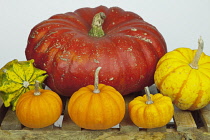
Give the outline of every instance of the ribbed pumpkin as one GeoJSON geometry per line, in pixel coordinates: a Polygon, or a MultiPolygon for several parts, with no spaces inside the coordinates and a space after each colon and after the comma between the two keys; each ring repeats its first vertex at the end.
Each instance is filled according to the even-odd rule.
{"type": "Polygon", "coordinates": [[[50,90],[39,89],[39,83],[40,82],[36,81],[35,88],[35,90],[31,90],[21,95],[17,103],[16,108],[16,114],[20,122],[25,126],[31,128],[42,128],[50,125],[57,121],[60,116],[62,112],[62,102],[59,96],[54,92],[50,90]]]}
{"type": "Polygon", "coordinates": [[[120,123],[124,116],[125,112],[125,104],[124,99],[120,93],[113,88],[113,87],[102,84],[98,84],[98,73],[101,67],[96,68],[95,77],[95,83],[94,85],[90,85],[81,88],[72,95],[68,104],[68,112],[71,118],[76,124],[82,128],[96,130],[108,129],[120,123]]]}
{"type": "Polygon", "coordinates": [[[36,67],[46,71],[49,75],[45,82],[47,86],[57,93],[66,96],[70,96],[81,87],[92,84],[93,77],[92,73],[95,68],[100,66],[104,68],[100,77],[102,83],[113,87],[123,95],[142,90],[146,86],[148,86],[154,83],[154,74],[157,62],[167,51],[164,39],[158,30],[152,25],[146,22],[138,15],[132,12],[125,11],[118,7],[114,7],[108,8],[104,6],[100,6],[95,8],[85,8],[77,9],[76,11],[63,14],[57,14],[38,24],[32,29],[28,38],[28,43],[25,51],[27,59],[34,59],[36,67]]]}
{"type": "Polygon", "coordinates": [[[138,126],[138,127],[147,128],[154,128],[161,127],[165,125],[171,120],[174,113],[174,108],[172,102],[170,98],[159,93],[152,95],[153,94],[150,95],[148,87],[145,88],[146,94],[142,97],[143,96],[139,96],[133,99],[129,104],[128,108],[130,117],[134,124],[138,126]]]}
{"type": "Polygon", "coordinates": [[[198,50],[192,50],[188,48],[179,48],[167,53],[162,57],[158,63],[156,71],[154,77],[156,86],[160,90],[162,94],[169,96],[177,107],[183,110],[197,110],[202,108],[208,104],[210,100],[210,57],[203,53],[203,40],[200,38],[198,42],[199,45],[198,50]]]}
{"type": "MultiPolygon", "coordinates": [[[[48,75],[47,76],[46,71],[37,68],[33,66],[34,60],[32,59],[28,61],[19,61],[15,59],[15,60],[9,62],[4,66],[0,69],[0,95],[3,100],[5,107],[10,107],[8,106],[12,105],[12,110],[15,110],[15,107],[18,100],[20,96],[21,95],[26,92],[30,90],[34,89],[34,81],[37,80],[41,83],[45,80],[48,75]]],[[[41,84],[40,83],[40,88],[42,88],[41,84]]]]}

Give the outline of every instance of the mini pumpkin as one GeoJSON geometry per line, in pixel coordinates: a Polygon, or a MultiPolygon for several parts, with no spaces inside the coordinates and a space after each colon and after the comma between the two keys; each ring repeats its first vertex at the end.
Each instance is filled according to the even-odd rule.
{"type": "MultiPolygon", "coordinates": [[[[4,103],[5,107],[10,107],[8,106],[12,105],[12,110],[15,110],[15,108],[17,101],[22,94],[30,90],[34,89],[34,81],[37,80],[41,83],[45,80],[48,75],[47,76],[46,71],[42,70],[37,68],[33,66],[34,61],[33,59],[26,61],[18,61],[17,59],[13,59],[15,60],[8,62],[5,66],[0,69],[0,96],[2,99],[4,103]]],[[[41,84],[40,83],[40,88],[42,88],[41,84]]]]}
{"type": "Polygon", "coordinates": [[[90,85],[81,88],[72,95],[68,104],[68,112],[73,122],[74,122],[79,126],[82,128],[96,130],[108,129],[120,123],[124,116],[125,112],[125,103],[124,99],[120,93],[116,90],[113,87],[102,84],[98,84],[98,74],[101,67],[98,67],[95,72],[95,83],[94,85],[90,85]]]}
{"type": "Polygon", "coordinates": [[[139,96],[135,98],[129,103],[129,107],[128,108],[130,117],[133,123],[139,127],[146,128],[155,128],[164,126],[171,120],[174,113],[174,108],[172,102],[170,98],[159,93],[152,95],[153,94],[150,95],[148,87],[145,87],[145,92],[147,93],[143,96],[139,96]]]}
{"type": "Polygon", "coordinates": [[[50,90],[39,89],[39,83],[40,82],[36,81],[35,88],[35,90],[31,90],[21,95],[17,103],[16,108],[16,113],[17,117],[22,124],[27,127],[32,128],[42,128],[50,125],[57,121],[60,116],[62,112],[62,102],[60,97],[54,92],[50,90]]]}
{"type": "Polygon", "coordinates": [[[183,110],[197,110],[202,108],[208,104],[210,100],[210,56],[206,55],[203,51],[203,47],[204,43],[201,37],[198,42],[198,50],[192,50],[188,48],[178,48],[164,55],[160,60],[157,65],[156,71],[154,77],[156,86],[160,90],[162,94],[170,97],[175,105],[179,108],[183,110]]]}

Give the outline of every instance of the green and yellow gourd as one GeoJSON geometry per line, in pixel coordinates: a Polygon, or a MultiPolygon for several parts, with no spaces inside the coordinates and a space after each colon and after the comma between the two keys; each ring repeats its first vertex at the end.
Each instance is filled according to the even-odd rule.
{"type": "MultiPolygon", "coordinates": [[[[38,69],[33,65],[34,61],[33,59],[26,61],[19,61],[15,59],[14,60],[9,62],[4,66],[0,69],[0,96],[4,103],[5,107],[10,107],[8,106],[12,105],[12,109],[14,112],[16,105],[18,98],[19,100],[20,95],[30,90],[34,89],[35,80],[41,81],[39,82],[42,83],[46,78],[48,76],[45,71],[38,69]]],[[[40,88],[42,88],[41,85],[40,83],[40,88]]]]}

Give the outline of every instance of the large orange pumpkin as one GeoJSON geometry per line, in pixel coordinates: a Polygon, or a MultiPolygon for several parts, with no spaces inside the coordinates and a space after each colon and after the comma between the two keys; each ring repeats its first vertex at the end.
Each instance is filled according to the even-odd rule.
{"type": "Polygon", "coordinates": [[[31,90],[21,95],[17,103],[16,108],[16,114],[20,122],[25,126],[31,128],[40,128],[48,126],[52,124],[57,121],[60,116],[62,112],[62,102],[59,96],[54,92],[50,90],[39,89],[39,82],[36,81],[35,86],[35,90],[31,90]]]}
{"type": "Polygon", "coordinates": [[[98,76],[97,76],[100,69],[100,67],[99,66],[96,70],[95,79],[95,83],[94,85],[90,85],[81,88],[72,95],[68,104],[68,112],[71,118],[76,124],[82,128],[96,130],[108,129],[120,123],[124,116],[125,112],[125,102],[121,94],[113,88],[113,87],[102,84],[98,84],[98,76]]]}
{"type": "Polygon", "coordinates": [[[57,14],[38,24],[32,29],[28,39],[27,47],[25,51],[27,59],[34,59],[36,67],[46,71],[49,75],[45,82],[53,91],[62,95],[69,96],[82,87],[92,84],[93,75],[92,74],[93,70],[100,66],[104,68],[100,76],[100,82],[113,87],[123,95],[142,90],[146,86],[148,86],[154,83],[154,77],[153,77],[157,62],[166,52],[166,44],[160,32],[152,25],[146,22],[138,15],[132,12],[125,11],[118,7],[114,7],[108,8],[104,6],[100,6],[95,8],[85,8],[77,9],[76,11],[63,14],[57,14]]]}

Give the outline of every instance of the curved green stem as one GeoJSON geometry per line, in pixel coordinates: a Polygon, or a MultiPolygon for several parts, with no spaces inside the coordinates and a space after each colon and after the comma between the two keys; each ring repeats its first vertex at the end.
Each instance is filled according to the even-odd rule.
{"type": "Polygon", "coordinates": [[[95,37],[103,37],[105,34],[102,28],[102,23],[103,25],[104,20],[106,17],[104,13],[102,12],[98,13],[94,16],[92,23],[92,27],[90,31],[89,30],[89,35],[95,37]]]}

